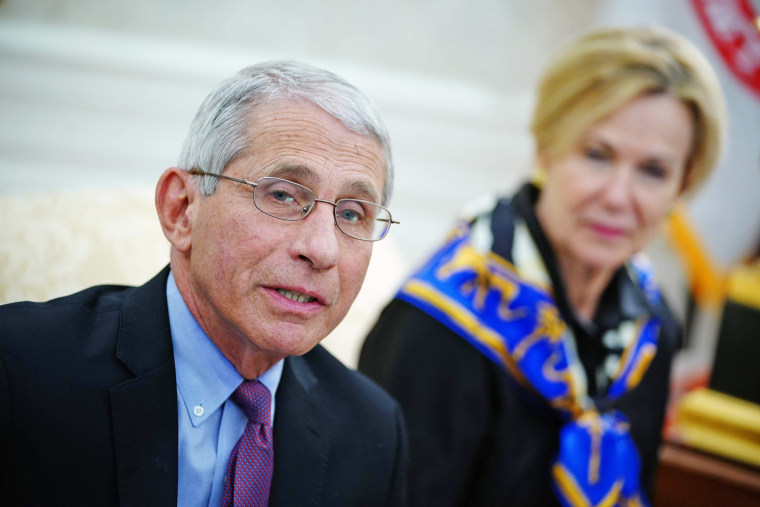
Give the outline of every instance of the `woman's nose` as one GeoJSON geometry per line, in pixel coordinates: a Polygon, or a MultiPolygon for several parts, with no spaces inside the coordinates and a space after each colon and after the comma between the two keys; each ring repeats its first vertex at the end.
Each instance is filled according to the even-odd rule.
{"type": "Polygon", "coordinates": [[[623,206],[629,202],[633,190],[632,183],[631,173],[630,169],[624,166],[619,166],[610,172],[609,176],[605,182],[602,191],[603,201],[607,204],[613,207],[623,206]]]}

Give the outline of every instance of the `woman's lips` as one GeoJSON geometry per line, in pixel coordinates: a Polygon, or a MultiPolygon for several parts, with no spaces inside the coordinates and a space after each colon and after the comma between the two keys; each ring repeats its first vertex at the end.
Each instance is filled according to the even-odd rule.
{"type": "Polygon", "coordinates": [[[593,232],[602,237],[611,239],[616,238],[621,236],[625,233],[625,229],[621,227],[611,226],[603,224],[597,223],[592,223],[588,226],[593,232]]]}

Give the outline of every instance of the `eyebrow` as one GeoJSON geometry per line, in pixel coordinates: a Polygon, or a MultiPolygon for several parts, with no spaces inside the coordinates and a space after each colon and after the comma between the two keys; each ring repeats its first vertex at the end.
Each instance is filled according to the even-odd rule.
{"type": "Polygon", "coordinates": [[[360,195],[362,200],[364,200],[375,203],[379,203],[377,194],[371,186],[364,182],[359,181],[355,181],[350,185],[351,193],[356,195],[360,195]]]}
{"type": "Polygon", "coordinates": [[[268,176],[286,179],[294,179],[307,182],[316,182],[318,178],[313,170],[309,166],[301,164],[291,164],[280,162],[275,167],[273,171],[268,176]]]}
{"type": "MultiPolygon", "coordinates": [[[[657,162],[665,165],[666,166],[673,165],[675,162],[673,155],[663,152],[658,152],[649,155],[644,159],[648,162],[657,162]]],[[[586,138],[585,143],[599,144],[604,150],[614,154],[620,152],[613,145],[606,140],[599,137],[594,137],[592,138],[586,138]]]]}
{"type": "MultiPolygon", "coordinates": [[[[319,178],[314,170],[307,165],[301,164],[291,164],[284,162],[279,162],[268,176],[295,180],[295,182],[304,183],[307,187],[318,184],[319,178]]],[[[350,183],[348,187],[348,195],[352,198],[378,203],[378,197],[376,191],[368,183],[356,180],[350,183]]]]}

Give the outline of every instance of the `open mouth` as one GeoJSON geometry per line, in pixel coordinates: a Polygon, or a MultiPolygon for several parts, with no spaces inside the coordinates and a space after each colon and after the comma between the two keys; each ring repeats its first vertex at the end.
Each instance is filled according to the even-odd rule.
{"type": "Polygon", "coordinates": [[[316,301],[316,297],[309,296],[295,291],[283,289],[276,289],[279,294],[293,301],[301,303],[307,303],[311,302],[316,301]]]}

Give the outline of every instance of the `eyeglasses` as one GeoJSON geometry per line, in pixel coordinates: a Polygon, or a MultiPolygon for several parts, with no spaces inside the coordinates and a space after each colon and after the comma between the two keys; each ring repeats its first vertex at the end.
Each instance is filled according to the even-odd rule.
{"type": "Polygon", "coordinates": [[[253,187],[253,199],[255,207],[269,216],[286,221],[297,221],[306,218],[318,202],[330,203],[334,208],[334,216],[337,227],[348,236],[364,241],[379,241],[387,235],[391,225],[401,223],[392,219],[390,211],[381,205],[367,201],[355,199],[341,199],[335,202],[317,198],[312,190],[295,182],[275,177],[263,177],[254,182],[218,174],[209,173],[199,169],[190,169],[189,174],[219,178],[244,184],[253,187]]]}

